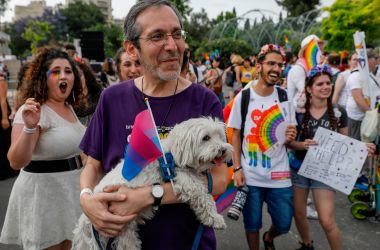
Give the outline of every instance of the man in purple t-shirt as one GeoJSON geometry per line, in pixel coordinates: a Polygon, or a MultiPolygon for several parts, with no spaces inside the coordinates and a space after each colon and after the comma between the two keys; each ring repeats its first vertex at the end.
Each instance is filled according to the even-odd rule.
{"type": "MultiPolygon", "coordinates": [[[[98,232],[108,237],[117,236],[126,223],[130,222],[143,209],[148,206],[161,204],[154,218],[139,228],[139,234],[142,241],[142,249],[191,249],[199,224],[194,214],[188,205],[180,203],[174,194],[170,184],[161,182],[160,188],[164,191],[162,196],[152,192],[152,187],[148,186],[132,190],[125,187],[109,187],[104,193],[92,194],[92,190],[100,180],[104,174],[110,171],[124,156],[125,147],[130,138],[135,116],[146,108],[143,98],[148,98],[157,127],[161,137],[165,137],[174,125],[188,119],[203,116],[212,116],[223,120],[221,104],[217,98],[212,92],[201,86],[193,84],[179,76],[180,67],[185,46],[185,32],[177,10],[166,1],[142,1],[133,6],[126,18],[124,27],[125,31],[124,49],[133,60],[139,60],[144,72],[143,76],[125,83],[113,86],[104,91],[99,101],[97,108],[81,143],[80,148],[89,156],[81,176],[81,195],[80,200],[83,211],[89,218],[98,232]]],[[[213,181],[213,194],[218,195],[225,191],[227,180],[227,172],[226,165],[222,164],[211,169],[213,181]]],[[[216,249],[215,235],[211,229],[206,228],[203,235],[199,249],[216,249]]]]}

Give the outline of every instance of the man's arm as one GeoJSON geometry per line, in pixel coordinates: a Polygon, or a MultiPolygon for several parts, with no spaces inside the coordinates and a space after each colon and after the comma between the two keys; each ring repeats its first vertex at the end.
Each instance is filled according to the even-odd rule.
{"type": "Polygon", "coordinates": [[[240,130],[234,128],[233,131],[232,139],[233,153],[233,157],[234,169],[237,170],[234,174],[234,184],[237,188],[238,187],[245,185],[245,177],[243,171],[241,167],[241,152],[242,148],[241,147],[241,143],[240,130]]]}
{"type": "Polygon", "coordinates": [[[341,93],[345,86],[345,83],[344,78],[342,74],[339,74],[336,81],[335,85],[334,90],[332,101],[333,104],[337,104],[341,95],[341,93]]]}
{"type": "MultiPolygon", "coordinates": [[[[126,197],[125,195],[117,193],[98,193],[94,194],[84,193],[80,196],[80,204],[83,211],[90,220],[95,228],[99,231],[100,234],[106,237],[117,236],[121,231],[126,223],[130,222],[131,220],[135,219],[136,215],[132,215],[122,216],[113,214],[109,211],[108,206],[109,203],[115,201],[125,201],[126,197]]],[[[103,176],[103,171],[101,162],[89,156],[88,157],[85,166],[80,177],[80,183],[81,189],[86,188],[93,189],[103,176]]]]}
{"type": "Polygon", "coordinates": [[[351,92],[354,99],[359,108],[364,112],[370,110],[370,108],[365,99],[364,98],[363,94],[362,89],[358,88],[356,89],[352,89],[351,92]]]}

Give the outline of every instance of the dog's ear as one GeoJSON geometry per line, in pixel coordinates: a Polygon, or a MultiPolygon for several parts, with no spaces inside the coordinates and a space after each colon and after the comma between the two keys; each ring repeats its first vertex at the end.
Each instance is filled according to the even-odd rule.
{"type": "Polygon", "coordinates": [[[178,166],[182,167],[188,165],[192,165],[194,157],[194,147],[196,147],[196,138],[193,130],[189,129],[182,124],[175,126],[171,132],[169,136],[172,143],[171,148],[171,152],[173,156],[175,162],[178,166]]]}

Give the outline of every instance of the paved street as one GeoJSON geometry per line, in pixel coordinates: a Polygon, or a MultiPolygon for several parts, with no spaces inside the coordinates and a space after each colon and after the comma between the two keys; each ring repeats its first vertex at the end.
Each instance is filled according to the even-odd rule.
{"type": "MultiPolygon", "coordinates": [[[[358,221],[353,218],[350,213],[350,204],[346,197],[338,193],[337,206],[337,220],[342,233],[343,245],[345,250],[370,249],[379,249],[380,241],[380,224],[369,221],[358,221]]],[[[226,218],[228,229],[223,231],[217,232],[218,246],[218,250],[248,250],[245,239],[243,226],[241,218],[236,222],[226,218]]],[[[11,188],[15,179],[0,181],[0,227],[2,227],[3,222],[11,188]]],[[[276,248],[280,250],[288,250],[297,248],[299,245],[297,244],[298,240],[297,233],[295,226],[293,225],[290,233],[284,236],[279,237],[275,241],[276,248]]],[[[321,250],[328,249],[327,241],[317,221],[311,221],[312,234],[314,238],[315,248],[321,250]]],[[[20,250],[20,247],[0,244],[0,250],[20,250]]],[[[270,226],[270,218],[266,215],[263,221],[265,231],[270,226]]]]}

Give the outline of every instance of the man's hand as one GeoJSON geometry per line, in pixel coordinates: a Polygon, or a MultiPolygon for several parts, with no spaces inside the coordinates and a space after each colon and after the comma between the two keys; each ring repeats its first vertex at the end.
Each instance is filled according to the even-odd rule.
{"type": "Polygon", "coordinates": [[[234,184],[236,187],[240,187],[245,185],[246,181],[245,183],[245,175],[244,177],[243,169],[241,169],[239,170],[235,172],[234,172],[233,176],[234,184]]]}
{"type": "Polygon", "coordinates": [[[140,213],[143,209],[153,204],[154,200],[151,194],[151,187],[149,186],[132,189],[125,186],[107,186],[103,191],[107,193],[113,193],[125,196],[125,200],[111,201],[109,204],[109,211],[116,215],[123,216],[140,213]]]}
{"type": "Polygon", "coordinates": [[[295,140],[297,135],[297,130],[295,125],[288,125],[285,131],[285,144],[287,144],[295,140]]]}
{"type": "Polygon", "coordinates": [[[116,215],[111,213],[108,208],[108,204],[111,202],[125,202],[126,196],[121,194],[115,193],[98,193],[91,195],[87,194],[82,195],[80,199],[81,206],[83,211],[90,220],[93,225],[98,232],[103,236],[108,238],[118,236],[125,225],[136,218],[136,214],[132,214],[125,216],[116,215]]]}

